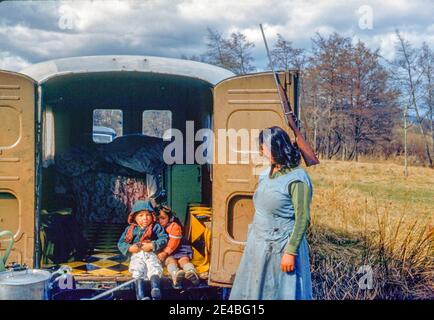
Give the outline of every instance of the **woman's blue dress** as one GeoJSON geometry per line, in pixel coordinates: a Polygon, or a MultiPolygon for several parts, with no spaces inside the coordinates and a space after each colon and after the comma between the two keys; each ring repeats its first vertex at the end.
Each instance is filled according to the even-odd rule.
{"type": "Polygon", "coordinates": [[[312,185],[309,177],[303,168],[296,168],[285,174],[274,178],[269,178],[269,167],[260,175],[258,186],[253,197],[255,212],[253,221],[249,226],[246,246],[237,271],[229,299],[240,300],[312,300],[312,289],[308,243],[303,236],[295,261],[295,270],[289,273],[281,271],[280,266],[282,257],[295,223],[295,211],[288,190],[290,182],[301,181],[308,185],[310,192],[310,199],[312,199],[312,185]]]}

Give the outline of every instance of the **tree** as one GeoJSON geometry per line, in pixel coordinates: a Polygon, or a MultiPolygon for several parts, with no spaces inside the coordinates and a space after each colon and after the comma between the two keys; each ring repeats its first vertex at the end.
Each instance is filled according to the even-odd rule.
{"type": "MultiPolygon", "coordinates": [[[[302,75],[301,97],[304,114],[310,115],[304,119],[301,113],[302,126],[313,131],[305,131],[308,140],[313,141],[314,149],[321,157],[330,159],[338,157],[343,160],[358,160],[361,155],[390,157],[405,154],[405,168],[408,164],[407,155],[411,153],[432,166],[431,154],[434,150],[434,88],[433,83],[434,55],[431,49],[425,44],[420,48],[415,49],[397,33],[396,58],[392,63],[384,64],[378,50],[372,50],[361,41],[354,43],[352,39],[335,33],[327,37],[317,34],[312,40],[312,47],[309,51],[294,47],[292,43],[279,34],[270,53],[276,69],[295,69],[300,71],[302,75]],[[404,129],[400,125],[401,119],[404,123],[404,129]]],[[[208,51],[202,56],[205,61],[227,68],[238,74],[243,74],[254,70],[251,52],[254,46],[241,32],[231,34],[229,38],[224,38],[219,32],[208,29],[208,51]]]]}
{"type": "Polygon", "coordinates": [[[206,62],[217,66],[231,70],[234,68],[235,63],[229,51],[227,40],[223,38],[222,34],[219,32],[208,27],[207,44],[207,50],[203,57],[206,62]]]}
{"type": "MultiPolygon", "coordinates": [[[[342,85],[345,64],[348,59],[345,55],[347,54],[347,48],[351,44],[348,40],[341,37],[336,34],[331,35],[328,39],[324,38],[318,33],[313,40],[312,54],[309,58],[309,66],[306,71],[306,85],[315,88],[312,92],[316,92],[314,96],[310,95],[311,101],[307,101],[308,108],[315,114],[314,121],[314,126],[316,149],[322,156],[330,159],[339,152],[345,137],[341,131],[342,125],[341,125],[343,113],[341,113],[343,98],[341,94],[342,85]]],[[[310,92],[310,87],[306,89],[310,92]]]]}
{"type": "Polygon", "coordinates": [[[419,68],[421,68],[423,77],[423,94],[422,99],[428,114],[430,132],[431,136],[431,148],[434,153],[434,125],[433,121],[434,103],[434,53],[427,44],[425,41],[422,45],[421,51],[418,62],[419,64],[419,68]]]}
{"type": "Polygon", "coordinates": [[[234,73],[239,74],[246,74],[255,71],[256,69],[253,64],[254,58],[252,57],[251,50],[255,47],[254,43],[248,41],[246,36],[239,32],[235,32],[237,33],[232,33],[229,39],[225,40],[226,47],[228,53],[231,58],[233,65],[231,69],[234,73]]]}
{"type": "MultiPolygon", "coordinates": [[[[304,116],[304,112],[302,112],[301,107],[306,99],[307,90],[305,90],[303,72],[307,64],[308,60],[304,49],[294,48],[291,42],[285,39],[281,34],[277,34],[277,40],[275,44],[274,42],[273,48],[270,52],[272,62],[276,70],[285,70],[294,69],[299,71],[301,75],[299,79],[300,97],[300,101],[302,101],[299,106],[299,114],[297,115],[299,118],[299,124],[300,129],[305,131],[307,136],[309,133],[309,127],[307,126],[307,122],[304,116]]],[[[271,68],[269,62],[267,66],[270,70],[271,68]]],[[[317,113],[312,116],[317,116],[317,113]]],[[[316,132],[314,130],[314,137],[316,132]]]]}
{"type": "MultiPolygon", "coordinates": [[[[396,32],[397,39],[396,48],[396,58],[394,64],[398,70],[395,70],[396,78],[400,86],[402,99],[404,104],[404,124],[406,126],[408,113],[410,110],[414,112],[416,119],[416,121],[424,142],[426,156],[430,167],[433,167],[433,163],[428,142],[425,133],[425,129],[423,125],[424,117],[421,112],[421,93],[423,89],[423,71],[418,66],[418,61],[419,57],[417,49],[413,48],[410,42],[402,37],[398,30],[396,32]]],[[[406,127],[404,129],[406,135],[406,127]]]]}
{"type": "Polygon", "coordinates": [[[348,84],[346,95],[347,103],[347,120],[349,125],[347,127],[350,145],[354,153],[349,155],[357,160],[360,153],[366,154],[370,153],[374,146],[390,142],[390,134],[393,128],[397,113],[396,94],[388,85],[389,74],[387,70],[380,64],[378,51],[371,51],[363,42],[359,41],[358,43],[350,48],[350,61],[347,80],[348,84]]]}
{"type": "MultiPolygon", "coordinates": [[[[277,34],[277,41],[274,46],[270,53],[272,58],[273,63],[276,69],[284,70],[293,69],[301,70],[304,69],[307,63],[307,58],[304,49],[294,48],[291,41],[286,40],[281,34],[277,34]]],[[[272,67],[268,65],[269,68],[272,67]]]]}
{"type": "Polygon", "coordinates": [[[203,61],[232,71],[237,74],[244,74],[256,70],[253,64],[254,60],[252,56],[251,51],[254,46],[254,43],[248,41],[245,35],[239,32],[232,33],[228,39],[223,38],[222,34],[217,31],[208,28],[207,43],[207,50],[203,56],[203,61]]]}
{"type": "Polygon", "coordinates": [[[324,157],[331,158],[340,154],[341,160],[358,160],[360,154],[373,154],[383,147],[387,146],[395,122],[397,109],[396,102],[396,94],[389,86],[389,72],[380,64],[378,52],[370,50],[361,41],[354,45],[350,38],[343,37],[335,33],[327,38],[322,37],[319,33],[313,40],[312,54],[309,58],[309,64],[306,69],[305,76],[306,90],[307,94],[305,103],[310,115],[309,120],[313,124],[314,130],[313,140],[315,145],[316,151],[324,157]]]}

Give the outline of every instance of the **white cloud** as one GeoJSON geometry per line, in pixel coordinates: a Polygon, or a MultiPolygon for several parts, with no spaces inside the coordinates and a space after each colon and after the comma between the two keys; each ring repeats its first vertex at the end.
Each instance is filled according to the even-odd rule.
{"type": "Polygon", "coordinates": [[[131,7],[130,2],[124,1],[101,1],[85,2],[79,1],[81,2],[65,2],[60,5],[58,9],[58,15],[60,20],[63,17],[72,19],[72,27],[83,32],[90,30],[98,26],[104,25],[108,23],[116,25],[116,22],[122,20],[132,14],[133,9],[131,7]],[[107,17],[113,17],[110,19],[107,17]]]}
{"type": "Polygon", "coordinates": [[[266,64],[259,24],[263,23],[270,46],[276,38],[278,32],[298,46],[309,48],[316,31],[326,35],[335,32],[364,41],[373,49],[380,48],[383,56],[392,57],[394,48],[394,31],[397,27],[411,41],[418,45],[424,41],[434,46],[434,25],[431,20],[434,10],[434,1],[420,0],[356,0],[352,1],[338,0],[248,0],[235,1],[223,0],[197,0],[93,1],[31,2],[0,2],[0,53],[8,52],[8,56],[33,63],[54,58],[83,55],[106,54],[145,54],[178,57],[182,54],[201,54],[206,50],[205,39],[208,27],[218,30],[227,36],[234,31],[244,32],[248,39],[257,45],[253,52],[259,69],[266,64]],[[373,13],[373,30],[361,30],[358,25],[359,15],[357,9],[364,5],[371,6],[373,13]]]}
{"type": "Polygon", "coordinates": [[[20,57],[11,55],[11,53],[7,52],[0,52],[0,69],[14,71],[18,71],[30,65],[30,63],[20,57]]]}

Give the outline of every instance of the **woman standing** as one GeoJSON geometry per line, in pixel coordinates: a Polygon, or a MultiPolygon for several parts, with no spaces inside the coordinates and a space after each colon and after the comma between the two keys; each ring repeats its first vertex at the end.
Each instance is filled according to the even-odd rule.
{"type": "Polygon", "coordinates": [[[297,147],[292,144],[287,133],[277,126],[261,130],[259,137],[259,143],[260,153],[269,159],[271,166],[260,175],[258,185],[253,198],[255,209],[254,221],[248,227],[247,243],[231,290],[230,299],[267,300],[312,300],[312,289],[308,246],[305,236],[310,220],[310,205],[312,197],[312,185],[309,177],[305,170],[299,167],[300,159],[300,152],[297,147]]]}

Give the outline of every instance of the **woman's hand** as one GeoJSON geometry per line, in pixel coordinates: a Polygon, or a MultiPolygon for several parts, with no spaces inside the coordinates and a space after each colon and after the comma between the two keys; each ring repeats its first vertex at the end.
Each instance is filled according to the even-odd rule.
{"type": "Polygon", "coordinates": [[[295,256],[291,254],[286,253],[282,256],[281,261],[281,271],[284,272],[293,272],[295,269],[295,256]]]}

